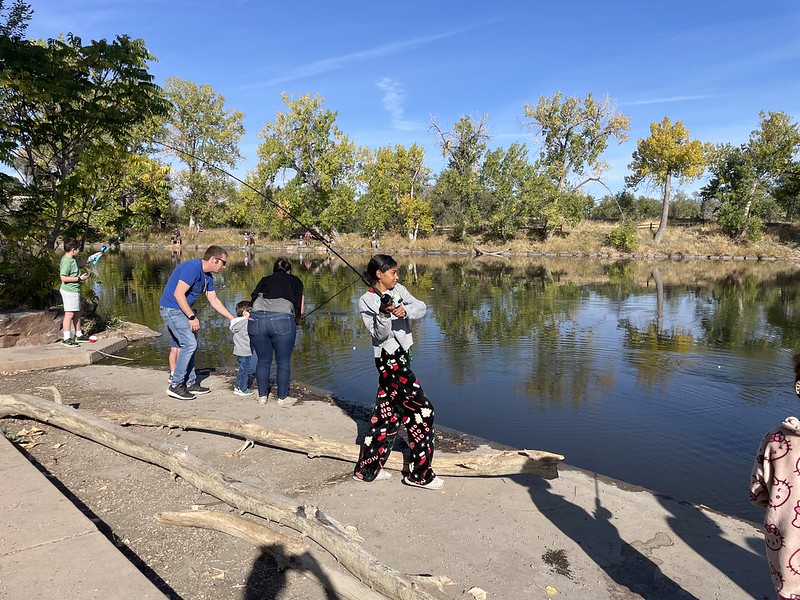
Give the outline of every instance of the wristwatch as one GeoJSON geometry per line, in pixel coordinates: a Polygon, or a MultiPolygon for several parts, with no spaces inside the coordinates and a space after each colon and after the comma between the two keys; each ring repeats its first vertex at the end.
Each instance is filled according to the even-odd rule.
{"type": "Polygon", "coordinates": [[[188,317],[188,321],[189,320],[191,321],[196,319],[196,315],[194,314],[188,317]]]}

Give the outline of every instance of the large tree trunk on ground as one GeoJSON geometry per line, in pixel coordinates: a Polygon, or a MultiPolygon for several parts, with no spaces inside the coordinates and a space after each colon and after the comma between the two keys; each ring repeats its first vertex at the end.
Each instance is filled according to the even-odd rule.
{"type": "Polygon", "coordinates": [[[661,220],[653,239],[656,244],[660,243],[667,226],[671,189],[671,176],[668,174],[665,179],[661,215],[661,220]]]}
{"type": "MultiPolygon", "coordinates": [[[[104,412],[103,416],[122,425],[135,425],[200,430],[231,435],[273,447],[304,453],[311,457],[327,457],[355,463],[359,455],[359,446],[312,436],[303,436],[286,431],[266,429],[252,422],[193,417],[104,412]]],[[[558,478],[557,465],[564,459],[563,455],[537,450],[512,450],[508,451],[496,451],[486,454],[453,455],[439,452],[435,454],[433,466],[437,474],[449,476],[492,476],[525,473],[534,474],[546,479],[558,478]]],[[[403,456],[393,452],[386,464],[386,468],[401,471],[404,467],[403,456]]]]}
{"type": "Polygon", "coordinates": [[[280,566],[295,569],[316,580],[325,587],[333,591],[337,597],[349,600],[383,600],[385,596],[378,594],[351,576],[345,575],[324,565],[313,556],[307,544],[298,539],[273,530],[249,519],[236,515],[207,511],[194,511],[190,512],[169,512],[156,515],[156,520],[161,523],[176,526],[196,527],[225,533],[248,541],[274,557],[280,566]]]}
{"type": "Polygon", "coordinates": [[[0,417],[22,416],[52,425],[101,444],[126,455],[160,466],[181,477],[192,485],[238,509],[278,523],[302,533],[333,555],[352,574],[389,598],[407,600],[446,598],[440,591],[421,589],[417,582],[407,575],[396,571],[383,564],[357,544],[341,524],[314,507],[299,505],[293,500],[255,487],[232,478],[202,461],[183,447],[136,433],[89,413],[26,394],[0,394],[0,417]]]}

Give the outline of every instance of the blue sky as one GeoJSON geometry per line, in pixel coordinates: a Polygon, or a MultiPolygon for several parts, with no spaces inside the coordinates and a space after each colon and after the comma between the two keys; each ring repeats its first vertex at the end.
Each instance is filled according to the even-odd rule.
{"type": "MultiPolygon", "coordinates": [[[[696,140],[742,144],[757,125],[759,110],[784,111],[800,122],[800,1],[707,1],[533,2],[374,1],[279,3],[255,0],[29,0],[35,12],[27,34],[32,37],[53,37],[70,31],[87,41],[125,34],[144,39],[148,50],[159,60],[150,67],[160,85],[169,75],[209,85],[226,99],[226,107],[244,112],[246,132],[241,148],[244,158],[235,171],[240,177],[256,165],[257,133],[284,108],[280,92],[322,94],[327,108],[338,111],[337,125],[357,143],[374,149],[391,144],[423,144],[428,165],[437,173],[444,165],[435,135],[428,129],[432,118],[447,131],[461,115],[487,116],[492,148],[525,141],[534,158],[539,150],[535,139],[522,126],[525,105],[552,94],[610,96],[631,120],[630,142],[609,148],[604,157],[611,167],[604,180],[613,191],[621,190],[637,139],[649,136],[649,124],[665,117],[683,121],[696,140]]],[[[602,196],[602,188],[589,190],[602,196]]]]}

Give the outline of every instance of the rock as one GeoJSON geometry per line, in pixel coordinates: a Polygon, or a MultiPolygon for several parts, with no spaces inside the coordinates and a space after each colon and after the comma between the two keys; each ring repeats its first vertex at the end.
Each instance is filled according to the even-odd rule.
{"type": "MultiPolygon", "coordinates": [[[[0,312],[0,348],[47,345],[56,342],[61,339],[61,327],[63,320],[63,311],[49,310],[51,311],[0,312]]],[[[124,337],[129,342],[149,338],[162,336],[162,334],[143,325],[129,322],[124,322],[120,327],[100,332],[97,337],[104,338],[124,337]]],[[[82,313],[82,319],[87,319],[88,311],[84,309],[82,313]]]]}
{"type": "Polygon", "coordinates": [[[0,348],[6,348],[16,346],[33,346],[50,344],[59,340],[63,315],[62,311],[44,311],[10,312],[0,313],[0,348]]]}
{"type": "Polygon", "coordinates": [[[99,333],[99,337],[124,337],[129,342],[156,337],[160,337],[162,333],[153,330],[143,325],[131,322],[125,322],[121,327],[99,333]]]}

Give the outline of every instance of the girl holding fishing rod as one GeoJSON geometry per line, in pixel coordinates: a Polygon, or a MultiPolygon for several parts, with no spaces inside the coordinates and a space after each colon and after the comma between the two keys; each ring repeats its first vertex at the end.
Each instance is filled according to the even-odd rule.
{"type": "MultiPolygon", "coordinates": [[[[354,473],[354,479],[365,482],[388,479],[392,476],[382,468],[392,449],[401,422],[405,425],[411,452],[408,475],[403,478],[403,484],[434,490],[443,488],[444,481],[436,476],[431,467],[434,450],[434,410],[411,369],[409,351],[413,341],[408,320],[422,318],[426,311],[425,303],[415,298],[405,287],[398,283],[397,263],[391,256],[380,254],[373,256],[363,274],[345,259],[324,237],[297,219],[294,215],[261,191],[242,180],[203,159],[199,159],[205,164],[227,175],[260,196],[318,240],[357,274],[370,289],[360,298],[359,305],[362,318],[372,338],[376,366],[380,375],[376,403],[370,422],[372,427],[364,439],[354,473]]],[[[266,388],[263,377],[264,369],[257,369],[260,403],[266,388]]],[[[262,354],[254,340],[248,324],[248,332],[261,364],[262,354]]],[[[198,157],[162,143],[166,147],[194,158],[198,157]]],[[[304,308],[301,304],[299,311],[295,316],[301,316],[304,308]]],[[[280,382],[278,394],[282,392],[280,382]]]]}
{"type": "Polygon", "coordinates": [[[401,422],[406,428],[410,450],[409,473],[402,480],[406,485],[433,490],[441,489],[445,483],[434,472],[431,466],[434,450],[434,411],[411,368],[410,347],[414,343],[408,320],[423,318],[427,308],[425,303],[415,298],[399,281],[397,263],[390,255],[378,254],[371,258],[363,277],[372,287],[359,299],[359,309],[364,323],[371,335],[375,361],[379,376],[376,402],[370,421],[371,426],[364,438],[353,476],[355,480],[366,482],[389,479],[392,475],[382,468],[391,453],[401,422]]]}

